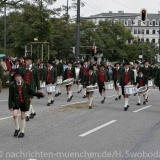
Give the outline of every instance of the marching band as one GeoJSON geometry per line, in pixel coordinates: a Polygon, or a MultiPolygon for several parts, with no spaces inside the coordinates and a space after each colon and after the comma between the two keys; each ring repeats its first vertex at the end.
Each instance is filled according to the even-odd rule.
{"type": "MultiPolygon", "coordinates": [[[[88,61],[74,63],[70,59],[67,63],[67,67],[64,69],[59,57],[55,57],[55,62],[51,59],[48,60],[45,65],[42,61],[39,62],[38,67],[35,65],[33,65],[33,59],[29,54],[25,58],[25,66],[20,66],[20,60],[13,61],[14,64],[9,74],[9,80],[10,84],[9,95],[11,95],[13,91],[10,89],[19,81],[15,78],[17,74],[22,77],[22,81],[30,87],[32,91],[32,93],[29,92],[27,95],[20,95],[18,100],[21,105],[17,108],[16,108],[10,104],[13,99],[9,96],[9,108],[14,110],[19,109],[23,112],[25,112],[26,117],[25,118],[28,122],[30,118],[34,118],[36,114],[33,108],[32,104],[33,96],[38,95],[38,98],[43,97],[43,95],[37,94],[38,92],[42,94],[44,92],[44,88],[46,88],[46,93],[48,94],[48,98],[47,107],[54,103],[53,93],[55,92],[55,98],[61,94],[61,86],[65,84],[68,97],[67,102],[71,101],[73,97],[72,86],[75,82],[78,86],[78,94],[83,90],[83,98],[88,98],[89,102],[89,109],[92,109],[93,99],[94,92],[99,89],[99,92],[102,98],[100,103],[104,103],[106,98],[105,96],[105,92],[111,89],[115,88],[116,94],[115,100],[120,100],[122,94],[124,98],[124,111],[127,111],[130,106],[129,101],[129,97],[132,95],[137,96],[138,101],[137,105],[141,105],[141,94],[144,98],[143,105],[145,105],[148,100],[148,90],[149,86],[158,86],[160,89],[160,68],[158,63],[155,67],[150,66],[147,60],[142,64],[135,60],[132,67],[130,62],[126,60],[122,64],[119,62],[115,62],[114,65],[109,68],[102,62],[98,64],[93,63],[86,62],[88,61]],[[29,99],[29,104],[28,102],[27,107],[24,110],[25,98],[29,99]],[[112,75],[110,74],[110,70],[112,70],[112,75]],[[122,93],[119,93],[121,89],[122,93]]],[[[14,116],[14,120],[16,127],[15,134],[13,135],[17,136],[19,132],[19,127],[18,123],[17,116],[14,116]]],[[[24,120],[24,113],[23,113],[22,117],[24,120]]],[[[22,129],[22,133],[24,133],[24,129],[22,129]]],[[[23,134],[19,136],[23,138],[23,134]]],[[[21,88],[17,88],[20,90],[21,88]]]]}

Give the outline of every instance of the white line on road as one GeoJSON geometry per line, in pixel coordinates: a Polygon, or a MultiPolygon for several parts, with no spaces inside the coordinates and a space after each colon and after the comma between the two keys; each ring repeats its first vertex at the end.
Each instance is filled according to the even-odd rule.
{"type": "Polygon", "coordinates": [[[109,125],[117,121],[118,120],[113,120],[109,122],[102,125],[91,130],[80,135],[78,136],[83,137],[84,137],[96,131],[109,125]]]}
{"type": "Polygon", "coordinates": [[[7,101],[9,100],[0,100],[0,102],[7,101]]]}
{"type": "Polygon", "coordinates": [[[136,113],[147,108],[151,107],[153,105],[149,105],[149,106],[144,107],[135,111],[132,112],[136,113]]]}
{"type": "MultiPolygon", "coordinates": [[[[9,116],[9,117],[0,118],[0,121],[3,120],[11,118],[13,118],[13,116],[9,116]]],[[[20,116],[20,114],[17,115],[20,116]]]]}

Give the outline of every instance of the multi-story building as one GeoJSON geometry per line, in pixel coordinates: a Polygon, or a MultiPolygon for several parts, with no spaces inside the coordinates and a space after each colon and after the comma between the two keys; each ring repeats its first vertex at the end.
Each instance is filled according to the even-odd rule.
{"type": "Polygon", "coordinates": [[[97,15],[93,15],[89,17],[98,17],[89,20],[93,22],[97,25],[99,24],[99,21],[106,20],[110,20],[114,22],[114,23],[119,22],[121,22],[126,28],[131,29],[131,32],[134,37],[139,41],[143,41],[145,42],[149,41],[157,44],[158,46],[159,34],[160,16],[160,15],[156,14],[147,14],[147,19],[145,22],[141,21],[140,13],[125,13],[122,11],[118,11],[118,13],[114,13],[110,11],[109,13],[102,13],[97,15]],[[106,16],[116,16],[113,18],[102,18],[106,16]],[[123,17],[124,16],[126,16],[129,15],[128,17],[123,17]],[[122,17],[121,16],[122,14],[122,17]]]}

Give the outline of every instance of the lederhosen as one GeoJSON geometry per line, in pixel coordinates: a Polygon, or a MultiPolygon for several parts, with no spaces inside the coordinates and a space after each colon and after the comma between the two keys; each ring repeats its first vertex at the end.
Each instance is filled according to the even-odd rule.
{"type": "Polygon", "coordinates": [[[113,72],[114,87],[116,88],[117,86],[117,82],[120,71],[120,67],[117,71],[116,67],[113,72]]]}

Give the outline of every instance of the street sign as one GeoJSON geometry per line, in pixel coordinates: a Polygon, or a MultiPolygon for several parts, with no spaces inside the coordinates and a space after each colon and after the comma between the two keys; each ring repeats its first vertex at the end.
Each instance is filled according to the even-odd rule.
{"type": "Polygon", "coordinates": [[[157,57],[157,62],[160,62],[160,56],[158,52],[157,57]]]}
{"type": "Polygon", "coordinates": [[[142,58],[142,55],[139,55],[139,58],[142,58]]]}

